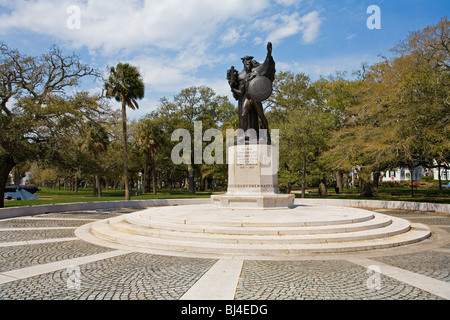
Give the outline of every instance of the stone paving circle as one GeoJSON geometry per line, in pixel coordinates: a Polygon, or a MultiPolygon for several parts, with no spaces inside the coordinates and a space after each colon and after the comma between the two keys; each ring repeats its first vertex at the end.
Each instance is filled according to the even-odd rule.
{"type": "MultiPolygon", "coordinates": [[[[153,254],[142,251],[122,251],[86,242],[77,238],[74,232],[76,228],[98,220],[110,218],[142,209],[116,209],[112,210],[92,210],[43,214],[0,220],[0,300],[177,300],[204,281],[219,259],[183,257],[153,254]]],[[[450,215],[430,212],[382,209],[366,209],[409,220],[413,223],[423,223],[432,230],[432,236],[421,242],[401,247],[352,253],[308,255],[296,260],[244,260],[230,299],[242,300],[448,300],[450,284],[450,215]],[[427,282],[437,284],[443,288],[443,293],[427,289],[427,282]],[[399,277],[382,271],[388,267],[401,272],[399,277]],[[358,263],[358,259],[374,263],[369,269],[358,263]]],[[[221,287],[209,289],[219,291],[221,287]]]]}

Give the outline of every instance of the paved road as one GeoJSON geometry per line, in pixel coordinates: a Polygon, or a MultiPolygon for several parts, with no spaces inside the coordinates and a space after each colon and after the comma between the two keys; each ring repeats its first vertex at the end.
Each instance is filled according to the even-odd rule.
{"type": "Polygon", "coordinates": [[[406,211],[373,210],[426,224],[433,232],[432,237],[420,243],[402,247],[352,254],[335,254],[308,256],[296,261],[263,261],[245,260],[241,261],[175,257],[117,250],[91,244],[76,238],[74,231],[77,227],[93,221],[131,212],[131,208],[114,211],[89,211],[51,214],[0,220],[0,300],[56,299],[61,300],[168,300],[189,299],[286,300],[348,300],[437,300],[450,298],[450,215],[406,211]]]}

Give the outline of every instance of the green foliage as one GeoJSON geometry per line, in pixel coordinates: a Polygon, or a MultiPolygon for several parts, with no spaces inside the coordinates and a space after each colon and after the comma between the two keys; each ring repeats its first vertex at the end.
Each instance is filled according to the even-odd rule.
{"type": "Polygon", "coordinates": [[[124,103],[132,109],[137,109],[140,107],[135,99],[143,99],[145,92],[145,88],[144,83],[138,68],[127,63],[118,63],[116,67],[111,67],[108,79],[105,83],[106,97],[109,98],[113,98],[118,102],[124,103]]]}
{"type": "MultiPolygon", "coordinates": [[[[0,47],[0,183],[0,194],[3,194],[5,184],[8,179],[9,172],[16,166],[28,160],[44,159],[58,152],[54,145],[61,135],[60,132],[84,115],[88,115],[92,111],[80,105],[69,102],[64,95],[64,89],[78,85],[79,78],[98,75],[96,71],[81,63],[77,55],[65,56],[57,47],[53,47],[45,54],[35,57],[26,56],[2,43],[0,47]]],[[[3,197],[0,197],[0,207],[3,207],[3,197]]]]}
{"type": "Polygon", "coordinates": [[[108,79],[104,84],[107,98],[113,98],[117,101],[122,103],[122,134],[123,154],[123,158],[125,185],[125,196],[126,200],[130,200],[130,182],[128,156],[128,142],[127,123],[126,108],[127,106],[134,110],[140,108],[136,100],[137,99],[143,99],[145,92],[145,86],[141,75],[138,68],[127,63],[118,63],[116,67],[111,67],[108,79]]]}
{"type": "MultiPolygon", "coordinates": [[[[144,84],[138,68],[122,62],[109,69],[109,75],[104,85],[106,97],[122,102],[122,110],[112,112],[105,99],[82,92],[67,96],[63,89],[76,86],[81,77],[98,75],[96,71],[82,64],[76,55],[64,56],[56,46],[41,56],[29,57],[0,43],[0,185],[7,181],[9,172],[32,171],[36,182],[71,186],[71,191],[78,191],[77,186],[95,184],[109,188],[136,186],[138,173],[143,172],[145,192],[161,193],[164,188],[171,190],[185,188],[192,193],[207,189],[226,189],[227,164],[174,165],[171,160],[171,150],[179,142],[170,140],[172,132],[179,128],[188,129],[194,139],[194,121],[202,121],[202,135],[207,129],[214,128],[223,131],[239,127],[235,104],[205,86],[185,88],[171,98],[162,97],[155,111],[136,121],[127,124],[126,108],[139,109],[137,101],[145,96],[144,84]]],[[[411,190],[398,183],[387,188],[389,183],[378,186],[378,177],[381,172],[401,167],[412,170],[418,166],[448,168],[450,160],[450,55],[449,51],[450,23],[445,17],[437,24],[412,33],[392,50],[393,56],[372,65],[363,65],[354,78],[341,73],[312,82],[308,75],[301,73],[279,72],[274,83],[274,92],[264,107],[271,129],[280,129],[279,185],[281,190],[316,188],[321,184],[338,185],[342,197],[347,173],[355,169],[360,189],[345,189],[352,196],[381,196],[406,200],[409,190],[423,199],[441,193],[447,197],[449,191],[430,186],[425,192],[425,187],[410,185],[411,190]]],[[[121,191],[106,190],[104,195],[124,195],[121,191]]],[[[431,178],[422,178],[425,183],[439,184],[431,178]]],[[[202,141],[203,150],[210,142],[202,141]]],[[[328,196],[333,196],[333,190],[328,190],[328,196]]]]}
{"type": "MultiPolygon", "coordinates": [[[[216,95],[212,89],[205,86],[191,87],[182,90],[170,100],[166,98],[161,98],[159,107],[150,117],[157,118],[162,122],[162,129],[166,138],[166,142],[160,152],[159,152],[164,161],[162,176],[166,178],[166,183],[170,185],[186,185],[185,180],[191,193],[195,193],[196,187],[200,190],[204,190],[206,186],[213,187],[213,180],[215,185],[223,185],[226,179],[227,173],[227,168],[226,164],[220,164],[208,165],[204,163],[200,164],[194,164],[193,153],[191,153],[191,165],[182,164],[178,165],[174,165],[171,160],[171,150],[179,141],[170,141],[170,137],[173,131],[179,128],[185,129],[189,131],[191,136],[191,146],[194,147],[194,121],[201,121],[202,127],[202,137],[206,130],[214,128],[220,130],[223,134],[225,140],[225,130],[229,128],[237,128],[237,112],[235,108],[226,97],[216,95]]],[[[202,150],[210,143],[202,141],[202,150]]],[[[225,148],[222,153],[225,155],[225,148]]]]}
{"type": "Polygon", "coordinates": [[[312,83],[307,75],[303,74],[295,75],[289,72],[283,72],[277,75],[273,96],[271,100],[272,107],[267,117],[271,123],[271,128],[280,128],[280,157],[279,184],[287,193],[294,184],[301,184],[304,191],[307,182],[311,183],[314,178],[319,180],[322,178],[320,174],[314,177],[315,169],[323,166],[319,161],[319,156],[327,147],[328,133],[333,124],[333,114],[325,107],[318,88],[312,83]]]}
{"type": "Polygon", "coordinates": [[[403,42],[393,50],[400,55],[370,66],[354,92],[355,102],[346,109],[347,116],[341,127],[333,133],[331,147],[327,155],[333,158],[335,163],[344,166],[357,168],[359,177],[365,182],[370,181],[373,173],[405,166],[411,171],[418,166],[429,167],[435,162],[449,165],[450,135],[449,100],[450,70],[447,65],[450,58],[448,46],[448,36],[450,32],[450,22],[444,17],[439,24],[411,34],[406,42],[403,42]]]}

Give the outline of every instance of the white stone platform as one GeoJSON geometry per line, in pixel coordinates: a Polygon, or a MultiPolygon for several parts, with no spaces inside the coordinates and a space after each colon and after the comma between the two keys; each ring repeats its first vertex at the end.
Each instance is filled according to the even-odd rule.
{"type": "Polygon", "coordinates": [[[290,209],[257,210],[216,208],[209,204],[150,208],[140,211],[93,223],[89,227],[89,234],[77,231],[76,235],[84,240],[118,249],[128,249],[133,250],[145,248],[147,252],[180,256],[201,257],[261,259],[281,258],[290,259],[307,254],[349,252],[392,247],[409,244],[425,239],[431,235],[430,230],[423,224],[412,224],[406,220],[356,208],[315,205],[298,205],[290,209]]]}

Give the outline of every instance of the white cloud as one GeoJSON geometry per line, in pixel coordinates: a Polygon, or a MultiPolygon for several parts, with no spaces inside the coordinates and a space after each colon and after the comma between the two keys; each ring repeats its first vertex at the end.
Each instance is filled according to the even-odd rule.
{"type": "Polygon", "coordinates": [[[11,12],[0,15],[0,34],[7,32],[12,29],[30,30],[39,33],[53,36],[66,41],[77,47],[86,46],[90,49],[103,49],[110,52],[132,47],[154,46],[162,49],[180,50],[195,38],[206,38],[214,35],[222,24],[230,19],[246,19],[266,8],[269,4],[269,0],[230,0],[221,2],[206,0],[158,0],[148,1],[98,0],[90,0],[76,5],[80,7],[81,28],[77,30],[67,28],[66,22],[70,15],[66,11],[68,6],[74,5],[74,1],[58,1],[46,0],[30,1],[19,0],[8,3],[7,7],[11,12]]]}
{"type": "Polygon", "coordinates": [[[204,42],[200,40],[193,42],[183,50],[179,51],[175,54],[170,53],[154,54],[144,51],[140,54],[131,60],[132,64],[140,66],[141,71],[143,75],[145,83],[155,87],[159,87],[163,91],[165,91],[174,84],[190,81],[198,68],[212,65],[214,61],[221,58],[213,57],[207,53],[208,45],[204,42]]]}
{"type": "Polygon", "coordinates": [[[309,13],[300,18],[303,34],[302,38],[305,43],[311,43],[316,39],[318,35],[321,22],[318,11],[313,11],[309,13]]]}
{"type": "Polygon", "coordinates": [[[257,38],[256,36],[253,40],[253,43],[256,45],[262,44],[263,43],[263,39],[262,38],[257,36],[257,38]]]}
{"type": "Polygon", "coordinates": [[[259,19],[254,22],[253,27],[256,30],[269,32],[266,38],[266,42],[278,43],[286,38],[302,33],[302,40],[306,43],[312,43],[318,37],[321,21],[318,11],[313,11],[300,17],[299,12],[294,12],[288,15],[286,14],[277,14],[267,18],[259,19]]]}
{"type": "Polygon", "coordinates": [[[289,6],[300,3],[303,0],[275,0],[275,2],[281,5],[288,6],[289,6]]]}
{"type": "Polygon", "coordinates": [[[220,46],[223,47],[228,47],[232,46],[238,42],[241,37],[240,31],[238,31],[236,27],[231,27],[221,36],[220,41],[220,46]]]}
{"type": "Polygon", "coordinates": [[[32,32],[55,38],[75,49],[86,48],[92,59],[98,59],[100,64],[107,62],[112,66],[123,60],[139,67],[142,73],[149,92],[172,93],[188,86],[204,84],[207,80],[195,73],[201,68],[210,68],[219,61],[226,61],[229,57],[217,54],[217,38],[223,46],[232,46],[248,35],[245,25],[250,23],[270,5],[270,0],[228,0],[224,1],[198,0],[91,0],[37,0],[31,1],[21,0],[5,2],[0,0],[5,9],[0,14],[0,35],[13,31],[32,32]],[[80,6],[80,29],[71,29],[66,26],[71,13],[67,13],[67,8],[74,5],[80,6]]]}
{"type": "MultiPolygon", "coordinates": [[[[300,35],[305,43],[313,42],[318,36],[320,29],[320,18],[316,10],[304,15],[291,11],[275,12],[267,10],[274,1],[286,7],[298,4],[297,0],[225,0],[221,1],[199,0],[39,0],[29,1],[25,0],[7,1],[0,0],[5,9],[0,14],[0,35],[19,31],[44,35],[63,43],[72,49],[86,48],[93,60],[100,65],[116,65],[119,61],[128,62],[139,67],[146,84],[146,100],[142,102],[143,109],[133,113],[139,115],[162,96],[171,96],[182,89],[191,86],[207,85],[221,95],[227,95],[233,101],[225,76],[226,66],[222,74],[204,76],[200,71],[213,69],[218,64],[235,64],[241,53],[228,53],[226,49],[239,43],[248,42],[258,45],[268,41],[280,42],[289,37],[300,35]],[[70,16],[66,9],[71,5],[78,5],[80,9],[80,29],[68,29],[67,20],[70,16]]],[[[295,10],[292,8],[282,10],[295,10]]]]}
{"type": "Polygon", "coordinates": [[[270,41],[276,43],[286,38],[296,34],[300,32],[303,28],[301,21],[297,12],[292,13],[294,14],[288,15],[280,15],[275,19],[280,21],[279,25],[271,29],[275,30],[271,31],[267,37],[267,41],[270,41]]]}

